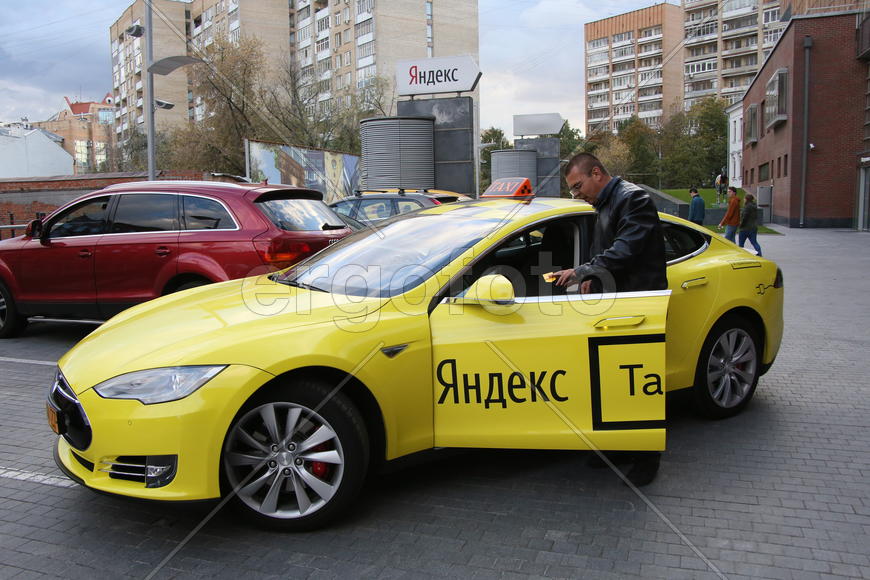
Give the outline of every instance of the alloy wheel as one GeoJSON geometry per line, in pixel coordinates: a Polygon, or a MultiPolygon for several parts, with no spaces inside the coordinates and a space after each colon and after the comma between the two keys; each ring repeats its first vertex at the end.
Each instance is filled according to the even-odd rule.
{"type": "Polygon", "coordinates": [[[268,518],[293,519],[308,516],[328,504],[337,491],[344,475],[345,461],[343,448],[334,428],[319,414],[303,405],[287,402],[270,402],[253,408],[235,423],[227,439],[223,462],[229,482],[241,501],[249,508],[268,518]]]}
{"type": "Polygon", "coordinates": [[[712,399],[720,408],[732,408],[742,403],[751,391],[757,372],[757,351],[751,335],[741,328],[731,328],[723,333],[716,342],[711,350],[707,365],[707,385],[712,399]]]}

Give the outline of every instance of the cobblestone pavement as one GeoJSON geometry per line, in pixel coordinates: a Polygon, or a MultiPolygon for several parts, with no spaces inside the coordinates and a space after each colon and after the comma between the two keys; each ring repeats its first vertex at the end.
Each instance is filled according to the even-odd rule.
{"type": "MultiPolygon", "coordinates": [[[[782,265],[786,284],[786,333],[779,360],[761,382],[753,404],[739,417],[717,422],[697,420],[679,397],[670,399],[668,447],[658,479],[644,490],[652,504],[727,578],[870,578],[870,332],[870,296],[865,287],[870,264],[870,234],[835,230],[785,230],[786,236],[761,236],[764,252],[782,265]]],[[[652,509],[608,471],[587,469],[584,454],[573,452],[448,451],[431,454],[373,479],[357,509],[345,520],[322,532],[291,535],[253,529],[222,510],[155,577],[423,578],[428,577],[496,578],[556,577],[625,578],[714,578],[718,576],[652,509]]],[[[177,506],[155,505],[96,495],[63,479],[50,458],[52,436],[45,423],[42,402],[54,368],[13,359],[54,361],[90,328],[58,325],[33,324],[25,337],[0,343],[0,441],[0,578],[50,576],[73,578],[147,576],[207,514],[212,505],[177,506]]]]}

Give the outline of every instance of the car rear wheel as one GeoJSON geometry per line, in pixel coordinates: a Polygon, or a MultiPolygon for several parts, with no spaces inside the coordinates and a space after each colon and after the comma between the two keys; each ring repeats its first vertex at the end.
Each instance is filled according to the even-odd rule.
{"type": "Polygon", "coordinates": [[[711,330],[701,350],[696,372],[694,391],[698,411],[705,416],[718,419],[738,414],[750,401],[755,391],[760,373],[761,365],[758,332],[740,316],[729,316],[719,321],[711,330]]]}
{"type": "Polygon", "coordinates": [[[299,380],[290,385],[284,385],[249,403],[238,414],[227,434],[222,455],[223,474],[236,506],[244,515],[258,523],[293,531],[301,531],[321,527],[342,514],[358,494],[364,480],[368,464],[369,444],[364,422],[353,404],[342,393],[332,393],[330,386],[310,380],[299,380]]]}
{"type": "Polygon", "coordinates": [[[8,338],[16,335],[26,326],[27,320],[19,312],[10,292],[3,283],[0,283],[0,338],[8,338]]]}

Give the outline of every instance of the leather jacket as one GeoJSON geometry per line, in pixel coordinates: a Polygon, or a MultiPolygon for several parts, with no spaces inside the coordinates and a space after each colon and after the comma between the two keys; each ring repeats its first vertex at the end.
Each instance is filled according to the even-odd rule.
{"type": "Polygon", "coordinates": [[[667,289],[666,265],[663,234],[656,207],[646,190],[615,176],[600,193],[594,205],[598,214],[594,229],[592,248],[592,259],[575,270],[578,281],[596,277],[601,280],[603,292],[617,291],[623,292],[667,289]]]}

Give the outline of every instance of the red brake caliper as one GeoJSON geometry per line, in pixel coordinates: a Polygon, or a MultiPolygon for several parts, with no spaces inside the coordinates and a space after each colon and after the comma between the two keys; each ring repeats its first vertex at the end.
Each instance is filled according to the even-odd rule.
{"type": "MultiPolygon", "coordinates": [[[[329,464],[319,461],[315,461],[311,463],[310,472],[320,479],[325,479],[329,472],[329,464]]],[[[325,442],[314,447],[311,451],[323,451],[327,450],[327,443],[325,442]]]]}

